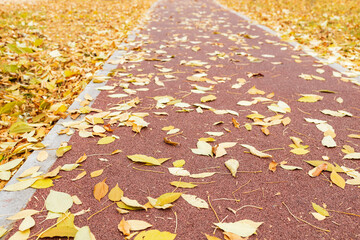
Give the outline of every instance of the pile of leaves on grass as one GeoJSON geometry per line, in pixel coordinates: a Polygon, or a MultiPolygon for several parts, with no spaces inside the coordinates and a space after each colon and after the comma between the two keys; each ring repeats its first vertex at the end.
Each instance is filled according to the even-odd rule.
{"type": "Polygon", "coordinates": [[[71,0],[45,1],[39,0],[27,3],[15,4],[1,4],[0,13],[0,123],[0,164],[22,157],[26,158],[32,150],[43,147],[39,143],[57,120],[67,116],[66,110],[91,79],[94,73],[101,68],[104,62],[126,37],[128,32],[136,26],[146,10],[150,7],[154,0],[125,0],[121,1],[111,0],[104,1],[100,0],[89,1],[77,0],[71,0]]]}
{"type": "Polygon", "coordinates": [[[360,54],[360,24],[360,6],[356,0],[335,0],[331,1],[323,0],[300,0],[296,1],[292,0],[277,1],[267,0],[220,0],[219,2],[237,11],[241,12],[262,24],[267,26],[280,33],[284,41],[285,40],[291,41],[295,40],[300,43],[309,47],[316,52],[322,57],[329,59],[330,62],[337,62],[345,67],[354,71],[360,71],[360,60],[358,57],[360,54]]]}

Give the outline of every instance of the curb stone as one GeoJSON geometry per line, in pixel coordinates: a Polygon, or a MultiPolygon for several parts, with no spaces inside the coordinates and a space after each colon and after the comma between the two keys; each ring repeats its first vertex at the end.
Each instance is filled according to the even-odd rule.
{"type": "MultiPolygon", "coordinates": [[[[46,161],[40,163],[36,158],[39,150],[32,152],[28,157],[24,163],[11,178],[7,185],[10,185],[18,182],[17,179],[23,171],[34,166],[41,166],[39,171],[46,172],[50,169],[57,160],[56,154],[56,149],[60,147],[61,143],[70,141],[71,135],[60,135],[56,134],[63,129],[62,124],[73,120],[69,117],[65,119],[60,119],[45,137],[42,142],[47,147],[45,148],[53,150],[47,150],[49,155],[46,161]]],[[[35,192],[36,189],[29,188],[24,190],[14,192],[0,191],[0,226],[8,228],[12,225],[13,221],[7,220],[6,218],[18,212],[25,207],[28,202],[35,192]]],[[[92,80],[74,101],[72,105],[67,110],[75,110],[80,108],[80,102],[87,93],[95,99],[89,104],[90,108],[100,91],[96,89],[107,84],[107,80],[102,83],[94,83],[92,80]]],[[[139,22],[137,27],[129,33],[125,41],[118,45],[119,49],[125,49],[130,45],[127,43],[135,40],[137,35],[140,31],[139,28],[144,25],[149,18],[151,13],[158,5],[163,0],[159,0],[150,7],[139,22]]],[[[118,59],[126,53],[126,50],[116,50],[105,63],[102,69],[97,71],[94,75],[94,78],[107,76],[113,70],[117,68],[117,64],[111,64],[111,62],[118,59]]]]}

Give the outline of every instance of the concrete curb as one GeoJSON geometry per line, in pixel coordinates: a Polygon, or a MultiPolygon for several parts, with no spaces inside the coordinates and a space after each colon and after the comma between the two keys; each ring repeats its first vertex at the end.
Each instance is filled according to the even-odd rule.
{"type": "MultiPolygon", "coordinates": [[[[14,221],[7,220],[6,218],[18,212],[23,208],[24,208],[36,190],[36,189],[29,188],[22,191],[12,192],[0,191],[0,225],[8,229],[14,221]]],[[[17,179],[24,170],[34,166],[41,166],[39,171],[46,172],[53,166],[57,159],[55,154],[56,150],[47,150],[49,156],[45,162],[38,162],[36,158],[39,151],[35,151],[27,158],[25,162],[18,170],[7,184],[11,185],[17,182],[17,179]]],[[[64,119],[60,119],[45,137],[42,142],[45,145],[47,149],[58,149],[61,143],[69,141],[71,136],[65,135],[58,135],[57,133],[64,128],[61,123],[72,121],[70,117],[64,119]]],[[[128,35],[126,41],[120,44],[119,48],[126,49],[127,43],[135,40],[137,35],[140,31],[139,28],[144,25],[146,21],[150,18],[150,14],[158,5],[163,0],[157,0],[147,11],[139,22],[138,27],[131,31],[128,35]]],[[[128,51],[124,50],[116,50],[110,57],[103,66],[103,68],[95,73],[94,78],[107,76],[112,70],[116,69],[118,65],[109,63],[124,55],[128,51]]],[[[77,98],[78,99],[83,99],[87,93],[95,99],[96,99],[100,92],[97,88],[107,85],[107,81],[100,83],[94,83],[92,80],[85,88],[77,98]]],[[[80,108],[80,101],[75,100],[68,110],[75,110],[80,108]]]]}
{"type": "MultiPolygon", "coordinates": [[[[229,7],[223,5],[216,0],[212,0],[214,1],[214,3],[227,10],[247,21],[261,29],[281,39],[279,33],[271,29],[270,28],[260,24],[256,21],[252,19],[241,13],[229,8],[229,7]]],[[[319,61],[326,62],[327,62],[327,60],[323,58],[318,57],[316,53],[311,49],[295,41],[290,41],[292,42],[285,42],[291,45],[295,48],[303,49],[302,50],[303,52],[313,57],[319,61]]],[[[333,68],[333,69],[342,73],[351,73],[357,75],[356,73],[351,71],[348,69],[337,63],[332,63],[327,65],[333,68]]],[[[351,79],[355,79],[355,80],[354,84],[360,85],[360,76],[351,79]]]]}

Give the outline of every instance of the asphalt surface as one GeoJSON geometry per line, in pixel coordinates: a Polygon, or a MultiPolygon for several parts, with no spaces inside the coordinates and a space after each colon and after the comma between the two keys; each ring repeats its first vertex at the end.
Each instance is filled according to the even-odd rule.
{"type": "MultiPolygon", "coordinates": [[[[222,230],[215,230],[213,223],[220,221],[231,222],[247,219],[263,223],[250,239],[360,239],[359,216],[330,211],[330,216],[321,222],[317,220],[309,213],[314,211],[312,202],[336,211],[359,214],[359,187],[347,185],[344,190],[331,183],[329,171],[313,179],[307,174],[312,167],[303,160],[320,160],[326,155],[330,162],[356,169],[360,166],[356,161],[343,160],[342,145],[349,145],[360,152],[359,139],[349,138],[348,134],[359,134],[360,87],[352,83],[346,83],[333,75],[334,69],[321,63],[303,52],[294,50],[292,46],[209,0],[189,0],[179,1],[163,0],[156,8],[149,23],[141,32],[136,40],[130,43],[124,58],[119,59],[118,70],[106,85],[116,87],[109,91],[102,91],[91,107],[107,111],[119,111],[112,108],[138,97],[140,102],[130,109],[121,112],[150,114],[143,119],[150,124],[137,133],[127,126],[118,126],[118,121],[110,125],[114,132],[105,132],[107,136],[115,135],[120,138],[107,145],[96,144],[101,137],[81,138],[77,130],[68,143],[73,149],[56,161],[52,169],[75,161],[85,153],[89,158],[77,169],[69,172],[61,171],[53,187],[36,191],[26,208],[43,210],[44,200],[51,189],[78,196],[82,203],[69,209],[73,213],[86,209],[90,211],[75,218],[75,226],[89,226],[96,239],[124,239],[117,227],[122,218],[143,220],[152,224],[154,229],[176,233],[176,239],[206,239],[205,233],[223,239],[222,230]],[[112,203],[105,197],[100,202],[93,197],[94,186],[105,178],[110,189],[118,183],[125,196],[145,204],[148,196],[156,198],[162,194],[175,191],[195,195],[211,203],[212,209],[199,209],[190,205],[181,198],[176,201],[173,208],[164,210],[154,209],[135,211],[122,215],[117,212],[115,204],[88,219],[92,214],[112,203]],[[279,124],[268,127],[270,135],[265,135],[261,130],[261,126],[253,125],[250,132],[243,125],[254,122],[246,116],[256,111],[268,118],[277,115],[267,107],[280,100],[288,104],[292,111],[282,114],[292,120],[288,125],[279,124]],[[213,146],[225,142],[236,142],[236,146],[226,149],[227,155],[217,158],[195,154],[190,150],[195,148],[199,138],[212,137],[217,141],[209,143],[213,146]],[[322,145],[323,133],[317,129],[315,124],[307,122],[303,118],[326,120],[335,129],[337,147],[329,148],[322,145]],[[178,159],[185,159],[184,168],[191,173],[218,172],[213,176],[202,179],[174,176],[167,170],[178,159]],[[126,155],[141,154],[158,158],[172,158],[159,166],[148,166],[131,162],[126,155]],[[298,137],[309,147],[307,155],[296,155],[290,152],[291,137],[298,137]],[[155,99],[159,96],[170,96],[190,105],[168,105],[160,109],[155,99]],[[181,134],[169,138],[180,145],[174,146],[165,143],[163,138],[169,136],[162,128],[170,125],[180,129],[181,134]],[[303,170],[289,171],[277,166],[275,173],[267,168],[272,160],[278,163],[286,161],[288,165],[301,166],[303,170]],[[249,153],[239,144],[247,144],[274,156],[271,158],[260,158],[249,153]],[[232,177],[223,162],[235,158],[240,164],[236,178],[232,177]],[[324,109],[349,111],[354,117],[335,117],[320,113],[324,109]],[[193,189],[175,188],[168,183],[180,180],[186,182],[196,182],[198,186],[193,189]],[[302,94],[316,94],[323,97],[321,101],[310,103],[297,101],[302,94]],[[270,97],[273,101],[259,102],[250,106],[239,106],[238,101],[252,101],[254,97],[270,97]],[[216,96],[216,100],[202,103],[213,108],[198,110],[193,104],[201,104],[201,98],[210,94],[216,96]],[[308,80],[300,78],[301,73],[324,78],[308,80]],[[88,174],[80,180],[72,181],[80,172],[83,168],[88,174]],[[92,178],[88,173],[104,168],[102,175],[92,178]],[[249,94],[248,90],[254,86],[264,94],[249,94]],[[202,93],[195,91],[195,85],[211,89],[202,93]],[[109,94],[129,94],[123,98],[110,98],[109,94]],[[210,136],[204,132],[223,132],[223,136],[210,136]],[[121,153],[110,155],[115,149],[121,149],[121,153]],[[191,60],[197,60],[198,66],[191,66],[191,60]],[[239,128],[234,127],[233,118],[240,124],[239,128]],[[235,215],[230,209],[239,209],[235,215]],[[294,216],[305,220],[299,222],[294,216]],[[159,111],[168,114],[160,116],[159,111]],[[193,74],[204,73],[200,77],[193,74]],[[214,110],[232,110],[227,112],[214,110]]],[[[35,215],[36,224],[31,230],[32,235],[52,225],[56,220],[43,221],[47,211],[35,215]]],[[[343,178],[350,179],[345,173],[340,173],[343,178]]],[[[20,223],[15,223],[13,234],[20,223]]]]}

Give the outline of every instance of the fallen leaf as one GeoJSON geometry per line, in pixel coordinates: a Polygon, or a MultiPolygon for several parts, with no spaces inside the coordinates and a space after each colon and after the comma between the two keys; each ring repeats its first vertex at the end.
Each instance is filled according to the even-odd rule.
{"type": "Polygon", "coordinates": [[[126,236],[130,235],[130,224],[126,221],[125,220],[123,217],[122,219],[118,225],[118,227],[119,231],[123,233],[126,236]]]}
{"type": "Polygon", "coordinates": [[[329,217],[330,216],[327,210],[323,208],[315,203],[312,203],[312,206],[315,211],[322,215],[326,217],[329,217]]]}
{"type": "MultiPolygon", "coordinates": [[[[137,208],[146,209],[146,207],[145,206],[140,204],[137,200],[130,199],[126,197],[123,196],[121,199],[121,203],[122,202],[128,206],[132,207],[136,209],[137,208]]],[[[118,206],[120,207],[119,204],[118,206]]],[[[132,210],[134,209],[129,209],[132,210]]]]}
{"type": "Polygon", "coordinates": [[[26,216],[28,217],[25,217],[23,221],[21,223],[19,227],[19,229],[20,231],[24,231],[31,228],[35,225],[35,220],[30,216],[26,216]]]}
{"type": "Polygon", "coordinates": [[[82,178],[87,174],[86,171],[82,171],[82,172],[75,177],[76,178],[74,178],[70,180],[74,181],[78,180],[82,178]]]}
{"type": "Polygon", "coordinates": [[[197,149],[191,149],[193,153],[200,155],[211,156],[213,155],[212,150],[212,146],[206,142],[204,141],[198,141],[197,144],[197,149]]]}
{"type": "Polygon", "coordinates": [[[104,180],[98,183],[94,186],[94,189],[93,194],[96,200],[97,199],[100,203],[100,201],[108,192],[108,185],[105,183],[106,179],[106,177],[104,180]]]}
{"type": "Polygon", "coordinates": [[[221,229],[226,232],[230,232],[238,235],[242,237],[248,237],[256,233],[257,228],[264,222],[253,222],[255,221],[244,219],[246,220],[241,220],[236,222],[226,223],[214,223],[214,225],[215,225],[221,229]]]}
{"type": "Polygon", "coordinates": [[[180,143],[169,140],[167,137],[164,137],[164,142],[167,144],[174,146],[180,145],[180,143]]]}
{"type": "Polygon", "coordinates": [[[302,168],[297,166],[286,165],[284,164],[280,164],[280,168],[281,167],[286,170],[302,170],[302,168]]]}
{"type": "Polygon", "coordinates": [[[46,179],[39,179],[32,184],[31,187],[35,189],[41,189],[48,188],[54,186],[53,181],[53,180],[49,178],[44,178],[46,179]]]}
{"type": "Polygon", "coordinates": [[[214,236],[211,236],[207,234],[205,234],[205,235],[207,239],[208,240],[221,240],[221,239],[214,236]]]}
{"type": "Polygon", "coordinates": [[[26,209],[24,210],[23,210],[15,214],[14,215],[7,218],[9,220],[18,220],[26,218],[26,217],[34,215],[39,213],[40,211],[32,209],[26,209]]]}
{"type": "Polygon", "coordinates": [[[100,139],[97,143],[97,144],[102,145],[109,144],[115,141],[116,139],[117,138],[111,136],[109,137],[105,137],[100,139]]]}
{"type": "Polygon", "coordinates": [[[208,102],[213,101],[217,99],[216,96],[212,95],[208,95],[206,96],[205,96],[201,98],[201,102],[208,102]]]}
{"type": "Polygon", "coordinates": [[[103,173],[104,169],[99,169],[101,170],[97,170],[90,173],[90,175],[92,178],[97,177],[99,176],[103,173]]]}
{"type": "Polygon", "coordinates": [[[59,213],[64,213],[72,207],[73,203],[73,201],[71,195],[67,194],[67,193],[50,190],[50,192],[45,201],[45,206],[47,210],[52,212],[59,213]]]}
{"type": "Polygon", "coordinates": [[[156,206],[162,206],[166,204],[169,204],[177,200],[182,194],[183,193],[165,193],[158,197],[156,202],[156,206]]]}
{"type": "Polygon", "coordinates": [[[356,160],[360,159],[360,152],[352,152],[354,153],[349,153],[344,156],[343,159],[352,159],[356,160]]]}
{"type": "Polygon", "coordinates": [[[180,168],[184,166],[185,164],[185,160],[181,159],[179,160],[177,160],[173,162],[173,166],[176,167],[180,168]]]}
{"type": "Polygon", "coordinates": [[[161,163],[155,158],[144,155],[138,154],[134,154],[136,155],[127,155],[127,157],[131,160],[135,162],[139,162],[153,165],[161,165],[161,163]]]}
{"type": "Polygon", "coordinates": [[[194,178],[204,178],[214,176],[212,175],[216,174],[216,172],[203,172],[205,173],[191,174],[190,173],[189,177],[194,178]]]}
{"type": "Polygon", "coordinates": [[[229,232],[223,232],[225,240],[247,240],[247,238],[240,237],[239,235],[229,232]]]}
{"type": "Polygon", "coordinates": [[[14,184],[10,185],[6,185],[3,189],[3,191],[18,191],[23,190],[29,187],[35,182],[38,180],[36,178],[32,178],[27,180],[19,182],[18,182],[14,184]]]}
{"type": "Polygon", "coordinates": [[[19,231],[15,232],[15,234],[10,237],[9,240],[27,240],[29,238],[30,234],[30,229],[23,231],[19,231]]]}
{"type": "Polygon", "coordinates": [[[198,208],[205,208],[205,209],[209,208],[209,207],[206,201],[202,199],[197,197],[198,196],[187,194],[182,194],[181,197],[191,205],[198,208]]]}
{"type": "Polygon", "coordinates": [[[77,232],[74,238],[74,240],[95,240],[95,238],[92,234],[90,230],[89,226],[83,226],[85,227],[81,227],[77,232]]]}
{"type": "Polygon", "coordinates": [[[228,168],[231,173],[233,177],[236,177],[237,170],[239,167],[239,161],[238,161],[234,159],[230,159],[225,162],[225,166],[228,168]]]}
{"type": "Polygon", "coordinates": [[[328,166],[328,164],[327,163],[323,163],[319,165],[308,172],[308,173],[311,177],[315,177],[320,175],[322,171],[327,170],[328,166]]]}
{"type": "Polygon", "coordinates": [[[10,170],[14,168],[20,164],[24,159],[25,158],[17,158],[19,159],[15,159],[9,162],[5,163],[1,165],[0,166],[0,171],[5,171],[10,170]]]}
{"type": "Polygon", "coordinates": [[[64,154],[70,150],[71,150],[72,146],[70,144],[69,146],[59,147],[56,151],[56,156],[58,157],[62,157],[64,154]]]}
{"type": "Polygon", "coordinates": [[[153,226],[145,221],[139,220],[127,220],[127,222],[130,226],[130,230],[133,231],[139,231],[144,230],[150,227],[151,227],[153,226]]]}
{"type": "Polygon", "coordinates": [[[270,162],[268,169],[273,172],[277,171],[276,170],[276,166],[277,168],[278,163],[273,160],[271,161],[273,162],[270,162]]]}
{"type": "Polygon", "coordinates": [[[135,240],[150,240],[154,239],[159,240],[173,240],[176,238],[176,234],[175,234],[168,232],[161,232],[158,230],[150,230],[148,231],[143,231],[138,234],[134,239],[135,240]]]}
{"type": "Polygon", "coordinates": [[[172,181],[171,183],[170,181],[170,184],[178,188],[194,188],[198,186],[196,185],[191,183],[185,182],[176,181],[172,181]]]}
{"type": "Polygon", "coordinates": [[[123,192],[118,185],[118,182],[115,187],[111,189],[108,195],[109,200],[116,202],[120,201],[124,194],[123,192]]]}
{"type": "Polygon", "coordinates": [[[254,147],[246,144],[242,144],[240,145],[248,149],[249,149],[250,153],[261,158],[272,158],[272,155],[267,154],[262,152],[258,150],[254,147]]]}
{"type": "Polygon", "coordinates": [[[172,175],[177,176],[190,176],[190,172],[182,168],[175,167],[171,167],[167,169],[169,170],[169,171],[172,175]]]}
{"type": "Polygon", "coordinates": [[[325,218],[326,220],[326,217],[317,212],[311,212],[311,213],[314,217],[315,218],[320,221],[324,220],[325,218]]]}
{"type": "Polygon", "coordinates": [[[303,96],[297,100],[300,102],[304,102],[311,103],[316,102],[323,99],[323,97],[318,95],[312,94],[300,94],[303,96]]]}
{"type": "Polygon", "coordinates": [[[49,154],[45,151],[40,151],[37,156],[37,160],[40,162],[42,162],[46,160],[48,158],[49,154]]]}
{"type": "Polygon", "coordinates": [[[48,229],[44,232],[40,233],[40,234],[39,238],[54,237],[75,237],[75,236],[78,231],[79,230],[75,228],[74,221],[74,215],[69,213],[66,213],[61,215],[62,216],[57,219],[57,224],[55,227],[48,229]]]}
{"type": "Polygon", "coordinates": [[[336,147],[337,145],[333,138],[330,136],[325,136],[322,140],[322,145],[324,145],[324,146],[329,148],[336,147]]]}
{"type": "Polygon", "coordinates": [[[330,178],[333,183],[339,187],[343,189],[345,188],[345,181],[337,172],[333,170],[331,173],[330,178]]]}

